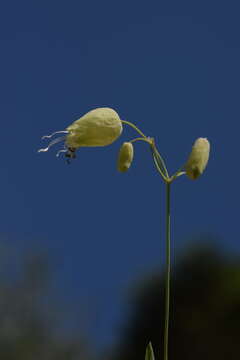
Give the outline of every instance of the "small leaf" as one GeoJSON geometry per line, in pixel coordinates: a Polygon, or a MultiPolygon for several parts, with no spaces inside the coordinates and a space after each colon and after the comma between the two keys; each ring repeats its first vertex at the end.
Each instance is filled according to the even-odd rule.
{"type": "Polygon", "coordinates": [[[149,342],[148,347],[147,345],[145,356],[145,360],[155,360],[154,353],[151,342],[149,342]]]}

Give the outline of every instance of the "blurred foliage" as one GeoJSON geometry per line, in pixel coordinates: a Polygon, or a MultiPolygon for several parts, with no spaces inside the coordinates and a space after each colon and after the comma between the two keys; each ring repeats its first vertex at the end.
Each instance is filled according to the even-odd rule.
{"type": "MultiPolygon", "coordinates": [[[[172,269],[170,316],[169,360],[237,359],[239,352],[240,316],[240,260],[223,254],[211,248],[201,248],[186,252],[172,269]]],[[[51,271],[48,261],[48,257],[39,252],[19,255],[15,257],[11,253],[4,253],[2,248],[0,263],[0,359],[7,360],[91,360],[93,357],[81,327],[81,318],[77,319],[79,326],[74,332],[69,332],[68,326],[70,310],[62,306],[60,296],[54,296],[54,290],[51,283],[51,271]]],[[[110,360],[134,360],[144,359],[146,348],[151,340],[156,360],[162,360],[164,315],[164,276],[157,271],[149,276],[144,278],[132,289],[129,307],[129,312],[121,332],[118,344],[104,355],[95,357],[110,360]]]]}
{"type": "Polygon", "coordinates": [[[83,359],[86,360],[90,359],[85,340],[82,334],[73,335],[69,336],[68,332],[64,330],[65,324],[69,313],[68,309],[63,310],[56,299],[51,292],[48,285],[51,276],[48,264],[47,257],[41,253],[31,253],[17,256],[11,252],[5,251],[5,258],[3,258],[4,251],[1,252],[0,279],[0,359],[7,360],[75,360],[83,359]]]}
{"type": "MultiPolygon", "coordinates": [[[[202,248],[186,253],[175,266],[172,272],[170,314],[169,360],[235,359],[239,358],[240,350],[239,345],[240,323],[240,260],[225,256],[210,248],[202,248]]],[[[129,316],[122,330],[121,340],[107,358],[113,360],[135,360],[143,359],[147,345],[151,340],[156,360],[162,359],[163,351],[164,303],[164,277],[156,273],[141,282],[135,290],[129,309],[129,316]]]]}

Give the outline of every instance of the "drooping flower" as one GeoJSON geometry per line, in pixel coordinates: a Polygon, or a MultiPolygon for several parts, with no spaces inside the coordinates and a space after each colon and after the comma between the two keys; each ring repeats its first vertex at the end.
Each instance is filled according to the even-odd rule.
{"type": "Polygon", "coordinates": [[[191,179],[194,180],[196,179],[202,174],[206,167],[208,162],[210,149],[210,145],[209,141],[205,138],[198,138],[195,142],[192,148],[192,150],[186,163],[185,166],[186,175],[191,179]]]}
{"type": "Polygon", "coordinates": [[[54,135],[59,133],[63,133],[66,135],[59,138],[54,139],[46,148],[38,150],[41,152],[46,152],[53,145],[59,142],[64,141],[64,148],[57,153],[57,157],[61,152],[65,152],[67,157],[74,158],[76,150],[81,147],[89,147],[104,146],[108,145],[112,143],[121,135],[122,131],[122,123],[116,111],[110,108],[98,108],[90,111],[83,116],[79,119],[75,121],[63,131],[58,131],[48,136],[44,136],[43,138],[50,138],[54,135]]]}
{"type": "Polygon", "coordinates": [[[128,142],[124,142],[121,147],[119,152],[117,166],[118,171],[122,172],[126,172],[130,167],[133,159],[134,153],[134,151],[132,143],[128,142]]]}

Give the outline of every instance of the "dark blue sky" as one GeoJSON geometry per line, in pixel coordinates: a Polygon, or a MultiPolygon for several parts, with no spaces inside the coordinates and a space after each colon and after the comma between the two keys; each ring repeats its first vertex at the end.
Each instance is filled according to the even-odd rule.
{"type": "Polygon", "coordinates": [[[116,170],[116,157],[121,143],[135,136],[133,130],[125,127],[121,139],[106,148],[85,148],[79,151],[77,159],[68,167],[62,158],[55,158],[57,147],[45,154],[38,154],[37,149],[42,147],[41,136],[56,130],[62,130],[86,112],[96,107],[109,106],[116,110],[121,118],[136,123],[148,136],[153,136],[172,173],[183,164],[196,137],[207,137],[211,143],[211,153],[209,165],[203,176],[196,183],[182,177],[173,184],[173,241],[175,250],[183,248],[187,240],[203,234],[212,234],[218,239],[216,244],[230,251],[240,252],[237,221],[239,164],[238,153],[240,109],[239,105],[240,85],[240,31],[238,1],[170,1],[166,3],[159,1],[140,2],[136,1],[39,1],[1,1],[0,10],[0,91],[1,145],[2,149],[0,182],[2,210],[0,230],[6,243],[21,248],[30,247],[44,247],[55,259],[54,275],[58,287],[70,304],[80,300],[89,304],[90,326],[91,332],[100,344],[110,343],[115,333],[130,282],[135,280],[161,263],[164,237],[164,187],[153,166],[149,150],[144,143],[136,143],[134,163],[127,174],[119,174],[116,170]]]}

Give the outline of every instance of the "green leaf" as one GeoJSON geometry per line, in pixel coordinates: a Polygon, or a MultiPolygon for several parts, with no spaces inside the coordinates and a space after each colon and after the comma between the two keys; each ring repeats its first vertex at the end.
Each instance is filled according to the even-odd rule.
{"type": "Polygon", "coordinates": [[[151,342],[149,342],[148,347],[147,345],[145,356],[145,360],[155,360],[154,354],[151,342]]]}

